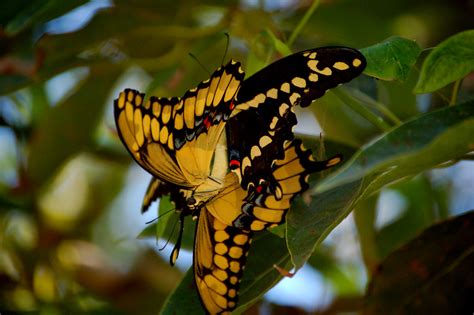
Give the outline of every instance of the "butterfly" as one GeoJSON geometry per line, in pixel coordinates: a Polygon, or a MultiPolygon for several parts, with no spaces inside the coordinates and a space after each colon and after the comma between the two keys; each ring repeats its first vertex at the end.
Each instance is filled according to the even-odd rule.
{"type": "MultiPolygon", "coordinates": [[[[114,112],[118,133],[122,141],[137,163],[153,176],[144,197],[142,211],[146,211],[152,202],[163,195],[169,195],[180,217],[182,232],[184,216],[191,216],[197,219],[193,264],[195,283],[204,309],[211,314],[230,313],[237,305],[239,284],[254,233],[283,223],[292,200],[308,188],[308,174],[332,167],[342,161],[339,155],[324,161],[314,161],[310,151],[304,148],[300,140],[294,138],[292,129],[296,122],[294,105],[307,106],[327,90],[358,76],[365,68],[365,58],[356,50],[343,47],[327,47],[308,50],[285,57],[244,80],[245,75],[239,63],[234,61],[220,67],[207,79],[185,93],[182,97],[165,98],[151,97],[146,100],[144,94],[132,89],[125,89],[114,102],[114,112]]],[[[173,265],[178,257],[182,233],[180,233],[169,260],[173,265]]]]}

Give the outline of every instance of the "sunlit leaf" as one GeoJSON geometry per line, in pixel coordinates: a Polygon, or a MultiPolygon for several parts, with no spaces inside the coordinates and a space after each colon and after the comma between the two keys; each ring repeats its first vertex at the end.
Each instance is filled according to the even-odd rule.
{"type": "Polygon", "coordinates": [[[474,290],[474,274],[472,268],[474,264],[474,211],[430,227],[419,236],[389,255],[381,265],[371,281],[367,293],[367,301],[363,314],[467,314],[472,312],[474,305],[472,297],[474,290]]]}
{"type": "Polygon", "coordinates": [[[421,51],[419,45],[414,41],[400,37],[390,37],[385,41],[366,48],[361,49],[361,51],[367,60],[367,66],[364,72],[366,74],[382,80],[398,80],[403,81],[407,78],[412,66],[414,65],[421,51]]]}
{"type": "Polygon", "coordinates": [[[400,177],[410,174],[409,169],[416,167],[425,170],[447,161],[458,158],[472,150],[472,134],[474,134],[474,102],[464,104],[435,111],[414,119],[403,124],[366,145],[353,156],[342,168],[319,184],[316,191],[321,192],[370,175],[375,175],[385,172],[397,172],[400,177]]]}
{"type": "Polygon", "coordinates": [[[441,88],[452,82],[461,79],[474,70],[474,30],[468,30],[452,36],[441,43],[437,47],[432,50],[424,62],[422,67],[420,76],[414,91],[416,93],[425,93],[432,92],[441,88]]]}

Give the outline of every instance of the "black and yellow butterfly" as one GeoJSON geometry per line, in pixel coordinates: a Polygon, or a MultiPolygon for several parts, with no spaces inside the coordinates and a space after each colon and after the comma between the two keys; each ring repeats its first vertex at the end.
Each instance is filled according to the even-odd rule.
{"type": "MultiPolygon", "coordinates": [[[[292,108],[296,105],[306,106],[326,91],[359,75],[365,67],[365,60],[359,52],[349,48],[332,47],[308,50],[283,58],[243,81],[244,75],[239,63],[232,61],[216,70],[210,78],[184,94],[183,98],[149,98],[146,102],[142,93],[127,88],[114,103],[116,124],[121,139],[136,161],[153,176],[144,198],[142,212],[158,197],[169,193],[182,220],[188,214],[198,219],[195,238],[193,265],[196,285],[203,305],[207,312],[213,314],[228,313],[236,307],[239,285],[253,233],[283,223],[292,199],[307,188],[307,178],[310,173],[339,164],[340,157],[318,162],[314,161],[309,150],[304,149],[299,140],[294,140],[292,129],[297,122],[292,108]]],[[[171,256],[171,264],[175,262],[179,252],[180,235],[171,256]]]]}

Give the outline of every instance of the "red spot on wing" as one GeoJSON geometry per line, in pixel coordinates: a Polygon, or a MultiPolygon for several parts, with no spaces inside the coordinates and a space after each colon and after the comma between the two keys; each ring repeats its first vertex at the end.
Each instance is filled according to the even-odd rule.
{"type": "Polygon", "coordinates": [[[240,162],[237,160],[231,160],[229,164],[231,169],[234,170],[232,169],[236,169],[240,167],[240,162]]]}
{"type": "Polygon", "coordinates": [[[208,116],[204,119],[203,125],[204,124],[207,130],[208,129],[209,129],[211,125],[211,122],[208,116]]]}

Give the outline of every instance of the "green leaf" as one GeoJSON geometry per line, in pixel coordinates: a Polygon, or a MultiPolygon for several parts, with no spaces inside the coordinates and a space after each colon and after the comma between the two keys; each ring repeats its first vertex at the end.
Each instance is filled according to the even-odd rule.
{"type": "Polygon", "coordinates": [[[359,190],[360,183],[355,182],[325,192],[320,194],[313,191],[305,198],[296,199],[286,218],[287,224],[287,244],[292,260],[294,266],[299,270],[312,254],[314,250],[324,239],[350,212],[352,203],[359,190]],[[304,204],[302,199],[306,199],[311,198],[309,206],[304,204]]]}
{"type": "Polygon", "coordinates": [[[267,28],[266,31],[266,33],[270,38],[274,48],[278,52],[284,57],[292,54],[292,52],[288,45],[284,43],[284,42],[277,38],[271,30],[267,28]]]}
{"type": "Polygon", "coordinates": [[[275,285],[282,277],[280,273],[274,268],[274,265],[289,271],[292,267],[290,256],[286,247],[285,240],[268,232],[256,234],[249,254],[239,293],[240,297],[239,307],[234,311],[237,313],[242,312],[256,301],[262,297],[264,293],[275,285]]]}
{"type": "Polygon", "coordinates": [[[18,12],[17,16],[8,23],[5,28],[5,33],[11,36],[16,34],[24,28],[31,24],[34,19],[46,10],[49,4],[48,1],[34,1],[24,6],[20,12],[18,12]]]}
{"type": "MultiPolygon", "coordinates": [[[[308,259],[316,248],[329,233],[334,228],[348,215],[351,209],[352,202],[355,198],[359,190],[360,183],[351,183],[345,186],[321,194],[314,192],[314,186],[320,179],[327,175],[328,171],[315,174],[310,177],[310,189],[301,198],[297,198],[293,201],[290,209],[286,217],[286,236],[287,246],[290,253],[293,266],[299,269],[308,259]]],[[[331,141],[323,141],[314,137],[306,136],[301,137],[306,148],[311,148],[316,159],[321,160],[339,153],[343,156],[350,156],[354,153],[354,149],[331,141]]]]}
{"type": "Polygon", "coordinates": [[[364,143],[375,135],[380,131],[376,127],[361,116],[350,107],[340,98],[334,92],[334,90],[330,90],[321,98],[317,100],[309,108],[316,116],[318,121],[325,133],[326,138],[358,149],[364,143]]]}
{"type": "MultiPolygon", "coordinates": [[[[161,239],[175,243],[178,234],[179,224],[179,214],[174,209],[175,207],[170,203],[168,195],[160,198],[160,204],[158,213],[159,219],[146,227],[145,229],[141,231],[137,238],[147,238],[151,237],[157,239],[161,239]],[[170,212],[169,210],[174,210],[170,212]]],[[[189,216],[185,218],[184,229],[182,237],[181,247],[182,249],[193,250],[194,245],[195,221],[189,216]]]]}
{"type": "Polygon", "coordinates": [[[139,233],[137,237],[138,239],[142,239],[156,236],[157,224],[156,222],[149,225],[143,230],[139,233]]]}
{"type": "MultiPolygon", "coordinates": [[[[9,10],[13,10],[15,12],[9,12],[10,14],[15,13],[15,16],[9,21],[5,28],[5,33],[10,36],[15,35],[27,28],[33,25],[42,23],[62,15],[87,2],[86,0],[73,0],[65,2],[58,0],[47,0],[45,1],[30,1],[24,4],[20,7],[16,7],[9,4],[9,10]]],[[[23,1],[13,1],[20,3],[23,1]]]]}
{"type": "MultiPolygon", "coordinates": [[[[158,219],[152,223],[148,225],[145,229],[141,231],[137,238],[143,238],[154,237],[157,239],[162,238],[166,238],[166,232],[168,224],[171,226],[170,222],[174,223],[177,218],[176,213],[170,213],[164,214],[169,210],[175,208],[171,203],[169,196],[164,196],[159,199],[159,204],[157,213],[158,215],[158,219]]],[[[172,231],[168,227],[168,232],[172,231]]]]}
{"type": "Polygon", "coordinates": [[[159,202],[158,213],[158,217],[159,217],[156,225],[155,232],[156,239],[163,238],[161,237],[166,237],[165,230],[166,232],[166,227],[169,225],[172,220],[173,216],[176,221],[176,212],[173,211],[175,215],[174,216],[170,212],[167,216],[165,213],[169,210],[175,208],[171,202],[170,197],[171,196],[165,196],[160,198],[159,202]]]}
{"type": "MultiPolygon", "coordinates": [[[[264,292],[273,286],[282,277],[273,266],[275,264],[283,268],[288,268],[291,266],[288,252],[285,249],[285,241],[282,239],[268,232],[264,232],[255,237],[249,254],[245,272],[240,286],[239,297],[239,307],[233,312],[238,314],[244,310],[262,296],[264,292]]],[[[200,303],[194,281],[192,269],[190,269],[176,289],[169,297],[164,306],[161,312],[162,315],[175,314],[205,314],[200,303]]]]}
{"type": "Polygon", "coordinates": [[[194,278],[192,266],[187,272],[179,284],[174,291],[170,294],[165,302],[160,314],[163,315],[188,314],[191,315],[202,315],[206,314],[203,309],[200,302],[197,289],[195,285],[194,278]]]}
{"type": "Polygon", "coordinates": [[[395,36],[389,38],[383,42],[360,50],[367,59],[367,66],[364,72],[366,74],[382,80],[396,80],[405,81],[412,67],[415,63],[421,51],[420,47],[415,41],[400,37],[395,36]]]}
{"type": "Polygon", "coordinates": [[[474,290],[474,275],[472,267],[474,263],[474,211],[430,227],[419,236],[389,255],[381,265],[371,281],[367,293],[367,297],[363,314],[470,314],[474,308],[472,297],[474,290]]]}
{"type": "Polygon", "coordinates": [[[474,70],[474,30],[469,30],[457,34],[450,37],[438,45],[428,56],[424,61],[419,79],[414,89],[414,93],[428,93],[439,89],[454,81],[461,79],[474,70]]]}
{"type": "MultiPolygon", "coordinates": [[[[361,148],[347,163],[334,174],[326,179],[318,185],[317,191],[322,192],[368,176],[382,175],[397,174],[392,179],[400,178],[409,175],[414,175],[413,170],[415,169],[419,172],[433,167],[441,163],[458,158],[472,150],[472,136],[474,132],[474,103],[472,101],[464,104],[435,111],[414,119],[401,125],[361,148]]],[[[368,183],[372,184],[373,177],[368,183]]]]}

